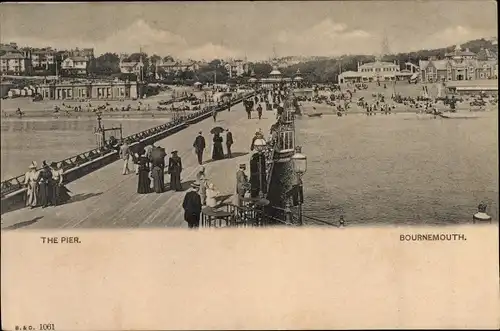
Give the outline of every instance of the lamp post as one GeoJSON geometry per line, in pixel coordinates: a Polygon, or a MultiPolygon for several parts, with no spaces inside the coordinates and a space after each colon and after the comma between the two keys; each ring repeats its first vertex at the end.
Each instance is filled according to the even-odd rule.
{"type": "Polygon", "coordinates": [[[301,146],[296,146],[295,150],[295,154],[291,157],[293,164],[294,172],[296,173],[298,181],[298,187],[300,195],[298,200],[299,204],[299,224],[303,226],[302,209],[302,195],[303,190],[302,177],[307,169],[307,156],[301,153],[301,146]]]}
{"type": "Polygon", "coordinates": [[[267,145],[267,143],[265,139],[261,138],[257,138],[254,142],[254,147],[259,155],[258,163],[259,175],[259,197],[262,198],[264,194],[263,190],[262,169],[262,158],[267,145]]]}

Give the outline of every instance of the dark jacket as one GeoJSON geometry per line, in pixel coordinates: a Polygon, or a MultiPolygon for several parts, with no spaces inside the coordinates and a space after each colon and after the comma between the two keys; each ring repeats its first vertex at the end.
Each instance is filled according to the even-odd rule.
{"type": "Polygon", "coordinates": [[[171,173],[180,173],[182,170],[182,165],[181,158],[177,156],[178,157],[170,157],[169,160],[168,172],[171,173]]]}
{"type": "Polygon", "coordinates": [[[199,135],[198,135],[195,140],[193,144],[193,147],[198,150],[202,150],[205,149],[206,145],[205,138],[203,136],[199,135]]]}
{"type": "Polygon", "coordinates": [[[195,215],[201,213],[202,205],[201,198],[199,194],[194,191],[190,191],[185,195],[183,203],[183,208],[187,214],[195,215]]]}
{"type": "Polygon", "coordinates": [[[227,132],[226,137],[226,145],[232,145],[234,143],[232,134],[231,132],[227,132]]]}

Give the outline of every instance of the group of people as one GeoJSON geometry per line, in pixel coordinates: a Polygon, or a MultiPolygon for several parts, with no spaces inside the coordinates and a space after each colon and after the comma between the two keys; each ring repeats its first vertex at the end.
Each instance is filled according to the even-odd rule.
{"type": "MultiPolygon", "coordinates": [[[[228,128],[225,131],[225,142],[227,153],[226,155],[224,154],[223,145],[224,140],[220,131],[215,131],[213,135],[213,141],[211,154],[212,156],[212,160],[220,160],[226,158],[232,158],[232,153],[231,148],[234,143],[232,132],[228,128]]],[[[203,165],[203,157],[204,151],[206,147],[206,141],[201,130],[198,135],[195,139],[193,144],[194,150],[198,160],[199,165],[203,165]]]]}
{"type": "Polygon", "coordinates": [[[165,149],[160,146],[156,146],[152,144],[145,146],[139,146],[133,152],[127,141],[120,146],[120,157],[123,161],[123,167],[122,174],[126,175],[132,172],[129,167],[131,159],[133,161],[135,173],[138,177],[137,193],[141,194],[156,193],[162,193],[166,191],[164,178],[165,168],[167,166],[167,173],[170,174],[170,189],[177,191],[183,191],[181,180],[182,166],[182,161],[177,150],[173,150],[166,166],[165,159],[167,155],[165,149]]]}
{"type": "MultiPolygon", "coordinates": [[[[197,174],[195,182],[191,185],[191,189],[185,195],[182,206],[184,210],[184,219],[188,224],[188,228],[197,228],[199,227],[202,210],[204,206],[211,208],[216,208],[219,204],[220,193],[206,175],[204,166],[202,166],[197,174]]],[[[238,200],[234,203],[240,206],[245,195],[250,189],[250,185],[248,177],[245,172],[246,168],[246,164],[240,164],[239,169],[236,174],[236,191],[235,198],[238,200]]]]}
{"type": "Polygon", "coordinates": [[[49,166],[44,160],[41,168],[37,170],[37,164],[33,161],[29,167],[29,171],[25,175],[25,179],[24,184],[26,188],[26,206],[32,208],[40,206],[43,208],[50,206],[56,206],[64,203],[70,200],[69,190],[63,185],[64,179],[63,177],[64,173],[63,168],[53,161],[49,166]]]}

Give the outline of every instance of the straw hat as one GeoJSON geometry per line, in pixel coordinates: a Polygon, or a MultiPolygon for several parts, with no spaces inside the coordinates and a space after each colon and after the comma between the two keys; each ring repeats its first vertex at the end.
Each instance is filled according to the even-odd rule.
{"type": "Polygon", "coordinates": [[[246,164],[240,164],[239,167],[241,169],[245,169],[246,168],[246,164]]]}
{"type": "Polygon", "coordinates": [[[191,185],[192,188],[196,189],[200,187],[200,184],[196,182],[193,182],[191,185]]]}
{"type": "Polygon", "coordinates": [[[37,165],[35,161],[31,161],[33,162],[29,165],[29,169],[36,169],[37,167],[37,165]]]}

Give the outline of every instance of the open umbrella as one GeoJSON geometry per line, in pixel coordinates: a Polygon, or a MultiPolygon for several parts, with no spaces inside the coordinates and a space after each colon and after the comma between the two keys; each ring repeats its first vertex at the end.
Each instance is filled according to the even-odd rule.
{"type": "Polygon", "coordinates": [[[219,126],[212,128],[210,132],[212,134],[220,133],[218,134],[220,134],[224,132],[224,128],[223,128],[219,126]]]}

